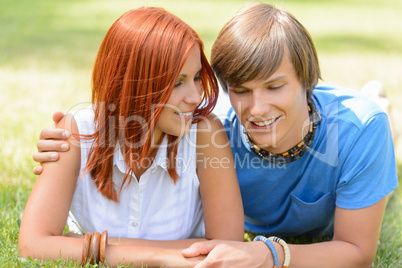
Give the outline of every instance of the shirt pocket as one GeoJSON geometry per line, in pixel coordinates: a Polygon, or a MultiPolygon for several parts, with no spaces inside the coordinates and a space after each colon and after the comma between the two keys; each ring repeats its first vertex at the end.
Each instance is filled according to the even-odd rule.
{"type": "Polygon", "coordinates": [[[335,202],[334,197],[332,193],[328,192],[311,200],[311,198],[307,201],[293,193],[290,194],[291,200],[291,204],[289,210],[290,218],[295,220],[294,224],[296,229],[300,229],[302,233],[321,227],[328,225],[332,222],[335,208],[335,202]]]}

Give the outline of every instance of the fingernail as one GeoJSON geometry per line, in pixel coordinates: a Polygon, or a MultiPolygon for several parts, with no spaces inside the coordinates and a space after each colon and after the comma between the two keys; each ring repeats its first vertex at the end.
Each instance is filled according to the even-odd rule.
{"type": "Polygon", "coordinates": [[[183,249],[182,252],[182,253],[187,254],[189,254],[193,252],[194,251],[190,248],[185,248],[187,249],[183,249]]]}
{"type": "Polygon", "coordinates": [[[52,153],[50,156],[52,160],[56,160],[57,158],[57,153],[52,153]]]}
{"type": "Polygon", "coordinates": [[[69,136],[69,132],[68,131],[64,131],[62,134],[63,137],[68,138],[69,136]]]}
{"type": "Polygon", "coordinates": [[[67,151],[69,146],[67,145],[69,144],[64,143],[61,145],[61,149],[64,151],[67,151]]]}

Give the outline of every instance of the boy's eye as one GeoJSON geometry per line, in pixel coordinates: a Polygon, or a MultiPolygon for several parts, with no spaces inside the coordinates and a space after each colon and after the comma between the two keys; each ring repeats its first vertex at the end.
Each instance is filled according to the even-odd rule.
{"type": "Polygon", "coordinates": [[[273,86],[269,86],[269,89],[275,90],[279,89],[284,85],[271,85],[273,86]]]}
{"type": "Polygon", "coordinates": [[[249,91],[242,89],[232,89],[231,92],[233,92],[235,94],[239,95],[247,93],[249,91]]]}

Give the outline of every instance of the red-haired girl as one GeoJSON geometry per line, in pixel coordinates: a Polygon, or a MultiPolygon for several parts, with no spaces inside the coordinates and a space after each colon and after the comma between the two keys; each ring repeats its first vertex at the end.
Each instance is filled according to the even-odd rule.
{"type": "Polygon", "coordinates": [[[92,80],[92,103],[90,107],[70,113],[56,125],[73,134],[69,140],[70,151],[60,154],[59,162],[49,162],[35,184],[25,209],[20,231],[19,244],[20,256],[44,259],[72,259],[84,262],[88,261],[116,266],[121,262],[126,264],[154,266],[170,265],[176,267],[191,265],[203,258],[184,259],[179,250],[203,238],[216,239],[243,240],[243,215],[241,199],[229,143],[221,122],[210,113],[216,103],[218,92],[217,82],[203,52],[203,45],[197,34],[185,23],[173,15],[159,8],[140,8],[126,13],[111,26],[102,43],[95,62],[92,80]],[[67,218],[84,235],[63,234],[67,218]]]}

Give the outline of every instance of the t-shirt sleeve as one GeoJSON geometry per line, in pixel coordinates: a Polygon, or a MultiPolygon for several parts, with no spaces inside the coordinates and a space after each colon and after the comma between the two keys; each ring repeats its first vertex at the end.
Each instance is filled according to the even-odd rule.
{"type": "Polygon", "coordinates": [[[336,205],[345,209],[357,209],[367,207],[376,203],[392,191],[398,186],[398,180],[396,168],[396,163],[393,142],[387,116],[381,113],[372,116],[361,128],[351,145],[351,148],[342,168],[341,176],[338,183],[336,193],[336,205]]]}

